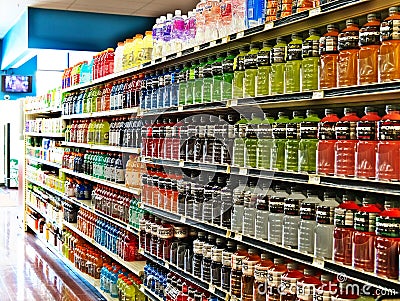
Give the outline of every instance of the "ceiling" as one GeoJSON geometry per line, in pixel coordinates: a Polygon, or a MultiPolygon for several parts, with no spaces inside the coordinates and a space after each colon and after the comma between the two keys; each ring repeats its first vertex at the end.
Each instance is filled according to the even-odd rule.
{"type": "Polygon", "coordinates": [[[19,17],[28,6],[31,7],[72,11],[78,11],[100,13],[118,14],[125,15],[153,17],[164,15],[168,12],[174,12],[175,9],[181,9],[184,13],[194,8],[198,0],[0,0],[0,39],[4,37],[8,30],[12,27],[19,17]]]}

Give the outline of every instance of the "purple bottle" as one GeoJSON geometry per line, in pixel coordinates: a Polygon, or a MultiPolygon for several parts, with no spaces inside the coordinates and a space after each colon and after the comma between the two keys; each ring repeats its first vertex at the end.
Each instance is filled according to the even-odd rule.
{"type": "Polygon", "coordinates": [[[171,38],[171,43],[172,47],[171,49],[171,53],[181,51],[183,42],[185,37],[185,21],[183,17],[182,18],[181,10],[175,10],[175,16],[174,16],[172,21],[171,38]]]}
{"type": "Polygon", "coordinates": [[[185,21],[185,39],[183,47],[183,49],[192,47],[195,43],[196,31],[196,22],[195,11],[189,11],[188,13],[188,17],[185,21]]]}

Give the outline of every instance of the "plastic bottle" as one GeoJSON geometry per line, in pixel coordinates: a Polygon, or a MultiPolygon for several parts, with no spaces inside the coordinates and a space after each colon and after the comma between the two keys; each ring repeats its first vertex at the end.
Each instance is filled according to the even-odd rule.
{"type": "Polygon", "coordinates": [[[359,44],[360,48],[359,53],[359,63],[358,67],[359,83],[360,85],[376,83],[378,82],[378,60],[381,42],[380,41],[380,19],[378,14],[373,13],[367,15],[367,23],[363,25],[360,29],[359,36],[359,44]]]}
{"type": "Polygon", "coordinates": [[[241,293],[242,299],[240,300],[247,301],[253,301],[253,294],[254,278],[254,274],[256,265],[260,263],[261,259],[262,258],[258,255],[257,250],[253,249],[249,249],[248,252],[248,256],[243,260],[242,269],[242,282],[241,293]]]}
{"type": "Polygon", "coordinates": [[[272,169],[279,170],[284,170],[285,162],[285,155],[286,133],[286,124],[290,122],[289,118],[285,112],[278,112],[278,118],[272,125],[273,146],[271,150],[271,165],[272,169]]]}
{"type": "Polygon", "coordinates": [[[244,167],[245,165],[245,160],[246,156],[245,149],[246,151],[245,141],[247,128],[248,120],[243,116],[241,116],[239,121],[235,124],[235,136],[234,145],[233,152],[234,150],[233,159],[233,165],[244,167]]]}
{"type": "Polygon", "coordinates": [[[356,137],[358,141],[356,147],[355,162],[355,176],[359,178],[365,178],[374,179],[376,175],[376,154],[378,141],[377,140],[377,125],[381,118],[378,114],[376,109],[372,107],[365,107],[365,114],[357,124],[356,129],[356,137]]]}
{"type": "Polygon", "coordinates": [[[278,1],[269,1],[267,2],[266,15],[266,21],[268,22],[276,20],[277,10],[278,5],[278,1]]]}
{"type": "Polygon", "coordinates": [[[186,85],[186,105],[189,105],[194,103],[195,97],[194,93],[195,93],[194,87],[195,83],[195,71],[198,65],[199,65],[199,61],[197,60],[195,60],[191,62],[191,64],[190,68],[186,71],[187,75],[186,76],[187,80],[186,85]]]}
{"type": "Polygon", "coordinates": [[[282,278],[281,284],[283,288],[283,290],[281,294],[281,301],[295,301],[297,296],[297,282],[301,280],[304,276],[303,273],[298,270],[298,266],[296,262],[292,262],[287,265],[287,272],[283,274],[281,280],[282,278]]]}
{"type": "Polygon", "coordinates": [[[271,49],[271,66],[270,81],[271,93],[272,95],[277,94],[283,94],[285,86],[285,67],[287,52],[287,43],[282,37],[277,38],[275,46],[271,49]]]}
{"type": "Polygon", "coordinates": [[[171,53],[173,53],[178,52],[182,50],[182,44],[184,43],[185,37],[185,21],[183,17],[182,16],[181,10],[175,10],[175,14],[172,20],[171,37],[171,53]]]}
{"type": "Polygon", "coordinates": [[[304,276],[301,280],[297,280],[297,299],[295,300],[302,301],[312,301],[313,299],[314,294],[318,287],[322,284],[318,277],[317,277],[316,273],[313,269],[306,267],[304,270],[304,276]]]}
{"type": "Polygon", "coordinates": [[[162,30],[161,17],[160,17],[156,19],[156,23],[154,25],[152,29],[152,36],[153,40],[152,51],[152,58],[156,59],[160,57],[161,55],[160,50],[161,52],[162,46],[161,48],[162,44],[162,30]]]}
{"type": "Polygon", "coordinates": [[[223,74],[223,62],[225,59],[225,53],[221,53],[217,55],[217,59],[213,61],[212,68],[212,76],[213,80],[212,85],[212,99],[211,99],[213,102],[222,100],[222,94],[223,74]]]}
{"type": "Polygon", "coordinates": [[[317,174],[328,175],[334,175],[336,163],[335,158],[335,148],[336,138],[335,129],[336,125],[339,120],[338,116],[334,113],[332,109],[325,109],[325,117],[321,119],[318,125],[318,137],[319,139],[317,147],[317,174]]]}
{"type": "Polygon", "coordinates": [[[339,204],[336,200],[334,194],[332,197],[329,193],[325,192],[324,195],[324,201],[317,206],[316,219],[317,224],[315,228],[314,249],[314,256],[319,258],[330,259],[332,258],[333,243],[334,221],[334,210],[339,204]]]}
{"type": "Polygon", "coordinates": [[[331,24],[327,26],[327,32],[321,37],[320,42],[319,50],[320,56],[320,68],[319,85],[319,89],[328,89],[337,87],[337,82],[338,70],[337,68],[339,51],[338,48],[338,39],[339,31],[335,25],[331,24]]]}
{"type": "Polygon", "coordinates": [[[260,262],[255,266],[254,271],[253,299],[251,300],[258,301],[265,301],[266,299],[267,291],[268,275],[268,271],[272,266],[273,268],[274,264],[271,260],[268,254],[264,253],[260,255],[260,262]]]}
{"type": "Polygon", "coordinates": [[[212,94],[213,86],[212,88],[213,82],[213,78],[212,67],[217,57],[213,56],[209,56],[206,63],[203,68],[203,76],[202,97],[202,102],[204,103],[211,102],[212,98],[212,94]]]}
{"type": "Polygon", "coordinates": [[[221,0],[220,4],[221,18],[219,33],[219,37],[225,37],[233,33],[232,24],[233,23],[232,16],[232,0],[221,0]]]}
{"type": "Polygon", "coordinates": [[[303,42],[302,38],[300,34],[292,34],[291,39],[293,39],[289,43],[287,47],[287,58],[285,66],[285,93],[293,93],[301,91],[301,80],[302,58],[302,46],[303,42]]]}
{"type": "Polygon", "coordinates": [[[236,51],[228,51],[226,57],[223,62],[222,64],[223,70],[222,81],[222,85],[221,89],[222,93],[222,100],[228,100],[232,99],[233,95],[232,93],[233,91],[232,86],[233,88],[234,70],[234,63],[236,55],[236,51]]]}
{"type": "Polygon", "coordinates": [[[318,285],[314,291],[313,298],[313,300],[324,300],[322,299],[328,300],[332,300],[332,296],[334,292],[333,293],[332,286],[333,286],[337,288],[337,282],[333,280],[333,276],[330,274],[322,274],[321,277],[321,285],[318,285]]]}
{"type": "Polygon", "coordinates": [[[196,9],[196,36],[195,40],[197,45],[204,43],[205,37],[205,22],[204,11],[206,3],[206,0],[202,0],[197,4],[196,9]]]}
{"type": "Polygon", "coordinates": [[[380,140],[378,144],[377,151],[376,178],[379,180],[392,181],[396,181],[400,180],[400,164],[398,158],[400,158],[400,133],[397,129],[400,124],[400,108],[395,105],[388,105],[386,108],[386,114],[378,124],[378,139],[380,140]]]}
{"type": "Polygon", "coordinates": [[[205,19],[205,42],[213,41],[219,38],[219,27],[221,15],[220,9],[219,0],[207,0],[204,8],[203,15],[205,19]]]}
{"type": "Polygon", "coordinates": [[[307,198],[302,192],[300,187],[291,187],[291,194],[285,199],[284,208],[283,226],[282,230],[283,236],[282,242],[284,247],[288,247],[290,248],[297,249],[298,245],[298,231],[300,223],[300,210],[302,202],[307,198]]]}
{"type": "Polygon", "coordinates": [[[379,76],[380,82],[386,82],[400,79],[400,36],[399,32],[398,23],[400,19],[400,7],[389,7],[389,15],[381,24],[380,30],[382,43],[380,50],[379,71],[379,76]]]}
{"type": "Polygon", "coordinates": [[[178,102],[180,106],[186,105],[186,95],[187,85],[188,75],[188,71],[190,68],[190,63],[186,63],[180,71],[178,75],[179,91],[178,96],[178,102]]]}
{"type": "Polygon", "coordinates": [[[163,41],[162,56],[167,56],[172,53],[173,49],[172,50],[171,37],[171,33],[173,21],[172,22],[173,17],[172,13],[168,13],[165,21],[163,24],[163,41]]]}
{"type": "Polygon", "coordinates": [[[221,286],[221,274],[223,255],[222,256],[225,246],[225,240],[222,238],[218,237],[216,240],[216,245],[214,245],[211,251],[211,259],[212,261],[210,269],[211,269],[211,283],[216,286],[219,287],[221,286]]]}
{"type": "Polygon", "coordinates": [[[298,150],[300,134],[300,124],[304,119],[301,112],[297,111],[293,111],[293,118],[286,125],[286,131],[285,154],[285,171],[298,171],[298,150]]]}
{"type": "Polygon", "coordinates": [[[306,117],[303,122],[300,123],[300,137],[301,139],[299,143],[299,165],[298,172],[316,173],[316,155],[318,140],[318,124],[320,120],[317,114],[312,110],[307,110],[306,117]]]}
{"type": "Polygon", "coordinates": [[[276,18],[278,19],[286,17],[291,15],[292,13],[292,9],[295,3],[292,1],[285,1],[281,0],[277,2],[276,18]]]}
{"type": "Polygon", "coordinates": [[[153,53],[153,38],[152,31],[147,31],[145,32],[145,36],[143,39],[143,46],[141,54],[141,62],[142,64],[151,61],[153,57],[152,55],[153,53]]]}
{"type": "Polygon", "coordinates": [[[309,37],[304,40],[302,46],[302,75],[301,73],[302,81],[302,91],[312,91],[318,89],[319,77],[319,63],[320,59],[319,50],[320,32],[316,29],[309,29],[309,37]]]}
{"type": "Polygon", "coordinates": [[[235,32],[239,32],[245,30],[246,26],[246,21],[245,23],[246,15],[246,0],[232,0],[232,31],[235,32]]]}
{"type": "Polygon", "coordinates": [[[248,252],[245,247],[246,246],[238,244],[237,247],[236,251],[232,254],[231,259],[231,285],[230,292],[231,296],[234,296],[238,298],[241,298],[242,278],[243,273],[242,270],[242,264],[244,259],[249,256],[248,252]]]}
{"type": "Polygon", "coordinates": [[[183,44],[183,49],[186,49],[191,47],[194,46],[195,42],[196,34],[196,14],[195,9],[194,11],[190,11],[188,12],[188,16],[184,23],[185,36],[183,44]]]}
{"type": "Polygon", "coordinates": [[[272,47],[269,41],[264,41],[262,47],[257,54],[257,64],[258,70],[257,68],[256,85],[256,96],[269,95],[270,93],[270,81],[271,61],[271,57],[270,59],[272,47]]]}
{"type": "Polygon", "coordinates": [[[243,235],[254,237],[255,235],[256,208],[256,206],[257,196],[262,192],[260,188],[261,187],[256,186],[256,183],[250,180],[249,185],[249,193],[246,193],[244,200],[244,204],[243,223],[242,231],[243,235]]]}
{"type": "Polygon", "coordinates": [[[253,113],[252,116],[251,120],[248,122],[246,131],[245,148],[245,152],[246,156],[245,161],[245,166],[253,168],[257,168],[257,162],[258,160],[257,155],[258,138],[259,140],[258,134],[258,130],[259,126],[262,122],[261,118],[255,113],[253,113]]]}
{"type": "Polygon", "coordinates": [[[243,82],[244,88],[244,96],[247,97],[255,97],[256,87],[257,65],[257,55],[260,49],[260,43],[254,42],[250,44],[250,51],[245,55],[244,60],[244,66],[245,70],[244,83],[243,82]]]}
{"type": "Polygon", "coordinates": [[[241,233],[243,228],[242,229],[244,210],[244,197],[246,189],[247,189],[245,180],[241,178],[239,180],[238,187],[236,187],[233,191],[232,197],[233,199],[233,204],[231,218],[231,231],[241,233]]]}
{"type": "Polygon", "coordinates": [[[249,46],[242,46],[239,51],[240,51],[238,55],[235,58],[233,68],[234,72],[234,76],[232,84],[233,84],[233,98],[243,98],[244,88],[243,83],[245,75],[245,57],[249,50],[249,46]]]}
{"type": "Polygon", "coordinates": [[[207,238],[207,241],[204,243],[203,248],[202,270],[201,279],[206,282],[210,282],[211,280],[211,268],[212,258],[211,260],[212,253],[212,249],[216,244],[216,238],[213,234],[209,234],[207,238]]]}
{"type": "Polygon", "coordinates": [[[274,264],[268,271],[268,294],[266,300],[273,301],[280,301],[281,293],[281,279],[283,274],[287,272],[287,268],[284,262],[283,258],[274,258],[274,264]]]}
{"type": "Polygon", "coordinates": [[[271,243],[282,244],[282,234],[284,211],[284,205],[285,199],[290,196],[286,191],[284,187],[276,185],[275,189],[275,193],[272,194],[269,201],[268,229],[268,241],[271,243]]]}
{"type": "Polygon", "coordinates": [[[359,269],[369,272],[373,272],[374,268],[375,254],[375,241],[376,237],[375,233],[376,227],[376,218],[381,212],[381,204],[375,204],[375,200],[369,197],[364,197],[362,207],[355,213],[354,224],[355,232],[354,232],[352,244],[353,248],[353,267],[359,269]]]}

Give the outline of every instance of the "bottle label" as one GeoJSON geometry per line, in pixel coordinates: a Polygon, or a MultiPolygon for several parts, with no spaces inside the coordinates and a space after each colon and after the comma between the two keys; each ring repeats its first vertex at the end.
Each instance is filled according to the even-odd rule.
{"type": "Polygon", "coordinates": [[[300,60],[302,60],[302,44],[290,44],[289,42],[287,49],[287,61],[300,60]]]}
{"type": "Polygon", "coordinates": [[[273,135],[273,138],[276,139],[285,139],[286,137],[286,124],[284,123],[275,123],[274,122],[272,131],[273,135]]]}
{"type": "Polygon", "coordinates": [[[212,69],[212,75],[215,76],[221,76],[223,74],[223,70],[222,61],[218,61],[214,63],[213,62],[212,69]]]}
{"type": "Polygon", "coordinates": [[[162,226],[158,227],[158,232],[157,236],[161,239],[169,239],[173,238],[173,228],[170,227],[166,228],[162,228],[162,226]]]}
{"type": "Polygon", "coordinates": [[[309,284],[302,282],[301,282],[297,284],[297,296],[299,300],[309,301],[313,301],[313,295],[314,295],[316,290],[316,286],[313,284],[309,284]]]}
{"type": "Polygon", "coordinates": [[[145,231],[146,229],[146,220],[142,220],[144,219],[140,220],[139,226],[139,230],[141,231],[145,231]]]}
{"type": "Polygon", "coordinates": [[[196,240],[196,241],[193,242],[193,253],[196,254],[202,254],[203,250],[204,242],[196,240]]]}
{"type": "Polygon", "coordinates": [[[146,224],[145,229],[146,233],[151,233],[152,227],[153,224],[149,221],[146,221],[146,224]]]}
{"type": "Polygon", "coordinates": [[[242,265],[242,269],[243,275],[249,276],[253,276],[254,275],[255,267],[259,262],[260,261],[252,261],[244,260],[242,265]]]}
{"type": "Polygon", "coordinates": [[[335,208],[334,215],[334,224],[336,227],[345,228],[352,228],[354,224],[354,218],[355,210],[351,210],[340,208],[335,208]]]}
{"type": "Polygon", "coordinates": [[[283,292],[284,294],[295,295],[296,297],[297,291],[297,283],[298,279],[296,278],[290,278],[282,277],[281,285],[282,285],[283,292]]]}
{"type": "Polygon", "coordinates": [[[269,203],[269,211],[272,213],[284,213],[284,206],[285,202],[283,198],[281,198],[271,197],[269,203]]]}
{"type": "Polygon", "coordinates": [[[320,140],[334,140],[336,139],[335,130],[336,122],[320,122],[318,125],[318,136],[320,140]]]}
{"type": "Polygon", "coordinates": [[[209,258],[211,258],[212,253],[212,249],[213,245],[208,243],[204,243],[203,248],[203,253],[202,253],[204,257],[209,258]]]}
{"type": "Polygon", "coordinates": [[[264,51],[262,50],[258,52],[257,57],[257,63],[258,67],[266,66],[270,66],[270,51],[264,51]]]}
{"type": "Polygon", "coordinates": [[[284,272],[274,271],[269,270],[268,273],[268,286],[271,287],[279,287],[281,284],[281,278],[284,272]]]}
{"type": "Polygon", "coordinates": [[[377,133],[377,122],[373,121],[358,121],[356,127],[357,139],[362,140],[376,140],[377,136],[376,131],[377,133]]]}
{"type": "Polygon", "coordinates": [[[261,124],[259,125],[258,126],[258,137],[259,139],[268,138],[272,138],[272,124],[261,124]]]}
{"type": "MultiPolygon", "coordinates": [[[[319,288],[317,288],[313,297],[313,301],[331,301],[332,299],[332,297],[331,290],[326,290],[319,288]]],[[[325,284],[326,287],[329,287],[329,284],[325,284]]],[[[336,287],[332,288],[335,289],[335,288],[336,287]]]]}
{"type": "Polygon", "coordinates": [[[382,121],[378,122],[378,134],[379,140],[400,140],[400,121],[395,120],[393,121],[382,121]]]}
{"type": "Polygon", "coordinates": [[[380,236],[390,237],[395,238],[400,238],[400,218],[396,218],[384,217],[378,216],[376,220],[376,234],[380,236]]]}
{"type": "Polygon", "coordinates": [[[320,42],[319,51],[320,49],[320,55],[324,54],[333,53],[338,53],[338,37],[336,36],[328,36],[326,37],[321,37],[320,42]]]}
{"type": "Polygon", "coordinates": [[[257,69],[257,54],[248,54],[250,55],[246,55],[244,60],[245,68],[246,70],[251,69],[257,69]]]}
{"type": "Polygon", "coordinates": [[[268,273],[269,267],[260,266],[256,266],[254,270],[254,277],[257,282],[261,282],[266,283],[268,279],[268,273]]]}
{"type": "Polygon", "coordinates": [[[334,213],[334,209],[333,207],[323,206],[318,206],[317,208],[316,215],[316,219],[317,223],[322,224],[331,224],[332,226],[334,219],[333,221],[334,213]]]}
{"type": "Polygon", "coordinates": [[[299,135],[299,125],[301,124],[295,123],[289,123],[287,124],[286,125],[286,138],[289,139],[298,139],[299,135]]]}
{"type": "Polygon", "coordinates": [[[335,130],[336,135],[336,139],[341,140],[352,140],[356,139],[356,129],[357,123],[355,122],[339,122],[341,121],[337,122],[335,130]]]}
{"type": "Polygon", "coordinates": [[[159,225],[155,224],[154,223],[151,227],[151,233],[153,236],[157,236],[158,232],[158,229],[159,225]]]}
{"type": "Polygon", "coordinates": [[[307,40],[303,41],[302,48],[302,57],[304,58],[315,57],[319,57],[319,41],[317,40],[307,40]]]}
{"type": "Polygon", "coordinates": [[[233,73],[234,71],[234,61],[230,59],[225,59],[222,64],[223,72],[224,74],[229,73],[233,73]]]}
{"type": "Polygon", "coordinates": [[[400,20],[386,20],[381,23],[380,32],[382,41],[391,40],[399,40],[400,38],[400,20]]]}
{"type": "Polygon", "coordinates": [[[230,267],[231,267],[231,258],[233,253],[229,251],[223,251],[222,254],[222,262],[223,266],[230,267]]]}
{"type": "Polygon", "coordinates": [[[213,76],[212,69],[212,65],[210,64],[206,64],[203,68],[203,78],[209,78],[213,76]]]}
{"type": "Polygon", "coordinates": [[[376,228],[376,219],[378,215],[377,213],[367,212],[356,212],[355,215],[354,222],[354,226],[355,230],[361,231],[364,232],[375,232],[376,228]]]}
{"type": "Polygon", "coordinates": [[[300,138],[303,139],[317,139],[318,137],[318,122],[310,122],[306,121],[300,123],[300,138]]]}
{"type": "Polygon", "coordinates": [[[285,47],[274,47],[271,51],[271,63],[285,63],[286,59],[286,52],[287,48],[285,47]]]}
{"type": "Polygon", "coordinates": [[[284,211],[285,215],[295,216],[299,216],[300,214],[300,205],[301,201],[297,199],[292,199],[288,198],[290,199],[286,199],[284,205],[284,211]]]}
{"type": "Polygon", "coordinates": [[[315,220],[316,218],[316,205],[318,204],[312,203],[306,203],[306,201],[301,204],[300,213],[300,215],[301,219],[306,220],[315,220]]]}
{"type": "Polygon", "coordinates": [[[380,45],[380,26],[367,26],[361,28],[359,34],[359,42],[360,46],[376,45],[380,45]]]}
{"type": "Polygon", "coordinates": [[[236,58],[236,62],[234,62],[234,71],[243,71],[245,70],[244,57],[245,56],[239,56],[237,57],[236,58]]]}
{"type": "Polygon", "coordinates": [[[231,264],[232,270],[240,271],[242,270],[243,260],[247,257],[245,256],[241,256],[233,254],[231,257],[231,264]]]}
{"type": "Polygon", "coordinates": [[[338,41],[338,47],[339,51],[351,49],[358,49],[359,45],[359,31],[346,31],[348,32],[343,32],[339,34],[338,41]]]}
{"type": "Polygon", "coordinates": [[[222,257],[223,249],[219,249],[214,247],[213,249],[212,247],[211,254],[211,260],[214,262],[218,262],[218,263],[222,262],[222,257]]]}

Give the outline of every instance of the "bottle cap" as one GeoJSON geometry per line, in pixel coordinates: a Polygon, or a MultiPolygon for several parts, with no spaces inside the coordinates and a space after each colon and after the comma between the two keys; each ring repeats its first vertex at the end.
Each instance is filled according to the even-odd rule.
{"type": "Polygon", "coordinates": [[[316,111],[309,109],[308,111],[307,109],[306,115],[308,116],[312,115],[316,115],[317,114],[316,111]]]}
{"type": "Polygon", "coordinates": [[[294,33],[291,35],[291,39],[294,40],[298,40],[298,39],[302,40],[302,35],[299,33],[294,33]]]}
{"type": "Polygon", "coordinates": [[[246,250],[246,246],[242,244],[238,244],[237,246],[237,250],[246,250]]]}
{"type": "Polygon", "coordinates": [[[247,45],[243,45],[245,46],[241,46],[239,49],[240,52],[248,52],[249,50],[249,46],[247,45]]]}
{"type": "Polygon", "coordinates": [[[327,192],[329,191],[325,191],[324,194],[324,200],[325,200],[329,198],[336,198],[336,196],[334,192],[331,191],[327,192]]]}
{"type": "Polygon", "coordinates": [[[260,257],[261,257],[261,260],[267,260],[271,258],[270,254],[266,253],[262,253],[260,257]]]}
{"type": "Polygon", "coordinates": [[[278,112],[278,118],[282,117],[286,117],[288,115],[284,112],[278,112]]]}
{"type": "Polygon", "coordinates": [[[358,20],[354,19],[347,19],[346,22],[346,26],[354,25],[358,25],[358,20]]]}
{"type": "Polygon", "coordinates": [[[392,111],[396,111],[400,110],[400,106],[398,105],[387,105],[386,107],[386,111],[388,112],[392,111]]]}
{"type": "Polygon", "coordinates": [[[296,270],[298,266],[299,265],[295,262],[291,262],[287,264],[287,268],[290,270],[296,270]]]}
{"type": "Polygon", "coordinates": [[[181,16],[182,13],[181,10],[175,10],[175,16],[181,16]]]}
{"type": "Polygon", "coordinates": [[[367,15],[367,21],[370,22],[374,20],[380,20],[380,14],[376,13],[371,13],[367,15]]]}
{"type": "Polygon", "coordinates": [[[256,255],[254,254],[258,254],[258,251],[256,249],[252,248],[250,248],[249,250],[248,248],[248,253],[251,254],[256,255]]]}
{"type": "Polygon", "coordinates": [[[377,109],[376,108],[371,106],[369,106],[365,107],[365,111],[364,109],[365,114],[373,112],[377,112],[377,109]]]}
{"type": "Polygon", "coordinates": [[[390,7],[389,10],[389,15],[392,15],[397,13],[400,12],[400,7],[390,7]]]}
{"type": "Polygon", "coordinates": [[[304,270],[303,274],[306,276],[314,276],[315,274],[315,272],[312,268],[306,267],[304,270]]]}
{"type": "Polygon", "coordinates": [[[287,44],[286,43],[286,40],[282,37],[278,37],[276,40],[276,44],[283,43],[287,44]]]}
{"type": "Polygon", "coordinates": [[[334,110],[332,109],[325,109],[325,115],[334,114],[334,110]]]}
{"type": "Polygon", "coordinates": [[[310,36],[314,35],[319,36],[320,34],[320,30],[318,29],[311,29],[310,28],[309,33],[310,36]]]}
{"type": "Polygon", "coordinates": [[[230,240],[228,240],[227,245],[228,248],[233,248],[237,245],[236,244],[234,241],[230,240]]]}
{"type": "Polygon", "coordinates": [[[333,280],[333,275],[329,274],[322,274],[321,277],[321,281],[325,282],[329,282],[333,280]]]}
{"type": "Polygon", "coordinates": [[[167,13],[167,20],[172,20],[173,16],[173,14],[171,13],[167,13]]]}
{"type": "Polygon", "coordinates": [[[282,258],[274,258],[274,265],[277,265],[284,264],[284,259],[282,258]]]}
{"type": "Polygon", "coordinates": [[[355,113],[355,112],[354,108],[352,108],[346,107],[348,108],[344,108],[344,112],[345,116],[346,114],[355,113]]]}
{"type": "Polygon", "coordinates": [[[265,47],[272,47],[271,43],[269,42],[271,41],[263,41],[262,45],[263,49],[265,47]]]}
{"type": "Polygon", "coordinates": [[[216,239],[216,244],[218,245],[222,245],[226,242],[225,241],[223,238],[219,237],[216,239]]]}
{"type": "Polygon", "coordinates": [[[371,204],[375,204],[376,202],[373,198],[369,196],[365,196],[364,198],[363,196],[362,204],[365,205],[371,204]]]}
{"type": "Polygon", "coordinates": [[[337,30],[337,26],[333,24],[329,24],[328,26],[327,24],[327,31],[337,30]]]}
{"type": "Polygon", "coordinates": [[[299,117],[303,116],[302,112],[300,111],[299,111],[295,110],[297,111],[293,111],[293,117],[298,117],[301,116],[299,117]]]}
{"type": "Polygon", "coordinates": [[[260,42],[251,42],[250,47],[250,49],[260,49],[260,45],[261,46],[260,42]]]}

